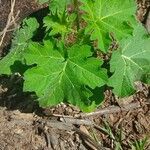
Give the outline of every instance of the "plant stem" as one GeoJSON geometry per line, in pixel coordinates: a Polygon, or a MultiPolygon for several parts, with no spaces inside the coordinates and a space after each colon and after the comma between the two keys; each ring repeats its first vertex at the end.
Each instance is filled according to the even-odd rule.
{"type": "Polygon", "coordinates": [[[75,12],[77,16],[76,20],[77,28],[77,32],[80,28],[80,24],[79,17],[79,5],[77,4],[79,4],[78,0],[74,0],[74,2],[75,12]]]}

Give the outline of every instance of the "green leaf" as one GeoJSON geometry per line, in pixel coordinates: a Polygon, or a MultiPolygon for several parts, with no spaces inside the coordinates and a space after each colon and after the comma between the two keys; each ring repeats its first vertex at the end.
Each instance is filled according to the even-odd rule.
{"type": "Polygon", "coordinates": [[[22,61],[24,60],[22,56],[23,51],[25,50],[27,46],[30,41],[30,40],[34,34],[34,33],[39,26],[39,25],[35,18],[29,18],[31,19],[26,19],[23,21],[22,28],[16,30],[13,41],[12,42],[11,48],[9,54],[5,56],[1,61],[0,59],[0,75],[3,74],[9,74],[7,75],[11,74],[11,71],[10,66],[13,65],[16,60],[20,60],[22,61]]]}
{"type": "Polygon", "coordinates": [[[44,21],[44,26],[48,27],[47,28],[47,32],[49,29],[52,29],[49,35],[51,35],[49,36],[55,35],[59,33],[63,35],[63,34],[67,33],[67,27],[63,24],[61,22],[60,23],[58,19],[58,21],[54,21],[53,17],[49,16],[47,16],[45,17],[43,23],[44,21]]]}
{"type": "Polygon", "coordinates": [[[64,38],[66,34],[71,33],[69,32],[73,32],[72,26],[73,24],[74,19],[75,21],[76,15],[74,14],[69,14],[68,16],[67,10],[67,6],[70,2],[70,0],[66,1],[68,0],[62,0],[60,4],[60,1],[58,0],[52,0],[50,4],[50,14],[44,18],[43,23],[44,21],[44,25],[46,28],[47,33],[50,29],[50,31],[49,35],[51,36],[59,34],[64,38]]]}
{"type": "Polygon", "coordinates": [[[146,82],[149,86],[150,84],[150,71],[147,75],[146,73],[146,82]]]}
{"type": "Polygon", "coordinates": [[[110,63],[111,72],[114,73],[110,78],[108,84],[114,88],[113,91],[115,94],[122,97],[125,96],[132,94],[134,91],[134,82],[137,81],[143,81],[143,76],[150,73],[150,37],[149,39],[146,31],[142,25],[140,25],[135,28],[133,36],[130,37],[126,39],[121,42],[120,47],[117,51],[113,53],[110,63]]]}
{"type": "Polygon", "coordinates": [[[51,0],[49,8],[51,12],[54,16],[56,13],[59,17],[63,15],[65,11],[66,13],[67,10],[67,5],[71,3],[73,1],[71,0],[61,0],[61,3],[60,0],[51,0]]]}
{"type": "Polygon", "coordinates": [[[66,101],[74,105],[78,106],[83,110],[89,111],[90,107],[93,108],[94,102],[91,102],[88,98],[92,96],[92,92],[86,87],[90,87],[92,89],[99,87],[105,84],[107,79],[107,75],[105,69],[100,68],[103,62],[93,57],[89,46],[85,45],[81,46],[75,45],[68,49],[66,49],[68,57],[64,58],[59,51],[62,51],[54,48],[52,42],[46,41],[43,46],[36,43],[30,44],[29,49],[25,50],[24,56],[28,65],[36,64],[37,66],[30,69],[25,72],[24,77],[24,91],[35,91],[39,98],[39,102],[41,106],[50,106],[58,104],[58,103],[66,101]]]}
{"type": "Polygon", "coordinates": [[[47,33],[50,29],[50,31],[49,35],[51,36],[59,34],[63,36],[61,37],[63,37],[72,31],[73,33],[73,29],[71,28],[72,26],[72,22],[75,18],[75,16],[74,15],[71,15],[67,17],[66,15],[66,20],[61,21],[57,16],[46,16],[43,21],[44,23],[44,25],[46,28],[47,33]]]}
{"type": "Polygon", "coordinates": [[[98,48],[104,52],[106,52],[111,41],[111,38],[109,37],[109,33],[114,33],[115,37],[118,41],[119,40],[130,35],[131,34],[133,29],[132,28],[129,24],[130,20],[132,23],[133,19],[135,21],[133,14],[135,14],[136,10],[136,5],[134,0],[81,0],[82,4],[81,9],[82,10],[85,12],[83,16],[83,19],[87,22],[87,26],[85,29],[85,34],[90,34],[91,36],[91,40],[97,40],[98,42],[98,48]]]}

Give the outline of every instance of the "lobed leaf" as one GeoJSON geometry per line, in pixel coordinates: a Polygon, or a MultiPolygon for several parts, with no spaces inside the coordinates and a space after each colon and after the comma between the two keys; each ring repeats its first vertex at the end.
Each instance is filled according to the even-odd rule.
{"type": "Polygon", "coordinates": [[[51,15],[47,16],[46,16],[43,21],[44,23],[45,28],[46,26],[46,31],[49,32],[49,35],[52,36],[59,34],[63,37],[72,31],[73,33],[72,24],[72,23],[76,16],[74,15],[66,16],[66,20],[61,21],[56,15],[54,16],[49,16],[51,15]],[[50,29],[50,33],[49,31],[50,29]]]}
{"type": "Polygon", "coordinates": [[[116,39],[119,40],[130,35],[131,34],[133,29],[130,25],[129,22],[134,22],[135,20],[133,16],[134,13],[135,15],[136,9],[136,5],[134,0],[81,0],[82,3],[81,10],[85,12],[82,18],[87,22],[87,26],[85,29],[85,34],[90,34],[91,36],[91,40],[97,40],[98,42],[98,48],[104,52],[106,52],[108,48],[111,41],[111,39],[109,36],[110,33],[114,33],[116,39]]]}
{"type": "Polygon", "coordinates": [[[142,78],[147,74],[150,74],[150,39],[148,36],[146,31],[142,25],[138,25],[134,30],[133,36],[121,41],[120,46],[120,47],[117,51],[113,53],[110,63],[111,72],[114,74],[110,77],[108,84],[114,88],[113,91],[115,94],[122,97],[125,96],[132,94],[134,91],[134,82],[137,81],[146,81],[142,78]]]}
{"type": "Polygon", "coordinates": [[[2,74],[6,74],[8,75],[12,73],[10,68],[11,64],[12,66],[16,60],[24,61],[22,60],[24,60],[22,55],[24,50],[25,50],[28,44],[33,36],[35,32],[39,26],[39,25],[36,19],[34,18],[29,18],[31,19],[26,19],[23,21],[22,28],[19,28],[17,29],[13,39],[10,51],[1,61],[0,59],[0,75],[2,74]]]}
{"type": "Polygon", "coordinates": [[[88,99],[92,96],[92,92],[88,88],[94,89],[95,87],[99,87],[105,84],[107,79],[107,75],[105,69],[100,68],[100,65],[102,65],[102,61],[96,60],[98,59],[92,57],[92,54],[89,46],[85,45],[81,46],[75,45],[70,48],[65,50],[68,52],[68,58],[64,58],[59,51],[60,50],[55,49],[50,41],[46,41],[43,46],[36,43],[30,44],[29,49],[25,52],[24,56],[28,65],[36,64],[37,66],[30,69],[25,72],[24,77],[25,82],[24,83],[24,91],[35,91],[39,99],[40,105],[45,107],[46,106],[52,106],[64,101],[64,100],[74,105],[79,106],[83,111],[89,107],[93,108],[94,103],[88,99]]]}
{"type": "Polygon", "coordinates": [[[57,14],[59,18],[60,17],[67,11],[67,5],[71,3],[73,1],[71,0],[61,0],[61,3],[60,0],[51,0],[49,7],[50,10],[53,15],[57,14]]]}
{"type": "Polygon", "coordinates": [[[71,33],[69,32],[73,31],[72,26],[74,19],[75,21],[76,15],[74,14],[69,14],[68,16],[67,7],[69,3],[70,5],[71,0],[62,0],[60,4],[60,1],[58,0],[52,0],[49,7],[50,10],[50,14],[44,18],[43,23],[44,21],[44,25],[46,28],[47,33],[50,29],[50,31],[49,35],[51,36],[59,34],[64,38],[66,34],[71,33]]]}

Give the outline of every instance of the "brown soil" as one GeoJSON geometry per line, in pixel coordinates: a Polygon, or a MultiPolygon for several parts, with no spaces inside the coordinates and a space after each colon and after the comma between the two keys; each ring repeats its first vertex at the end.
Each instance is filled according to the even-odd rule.
{"type": "MultiPolygon", "coordinates": [[[[150,87],[141,83],[137,83],[137,91],[135,95],[129,97],[124,101],[118,101],[116,97],[108,90],[105,93],[105,102],[97,111],[90,114],[83,114],[76,108],[70,105],[62,104],[52,108],[43,109],[38,107],[38,104],[34,101],[32,95],[28,93],[23,93],[21,88],[22,80],[16,76],[10,77],[2,76],[4,77],[0,77],[0,144],[0,150],[52,150],[50,149],[59,150],[113,150],[119,142],[124,150],[130,150],[133,143],[136,140],[144,139],[146,136],[148,139],[144,150],[150,150],[150,87]]],[[[47,5],[40,6],[33,0],[16,0],[14,15],[20,10],[18,22],[19,24],[23,18],[36,11],[46,6],[47,5]]],[[[8,15],[10,11],[10,0],[2,0],[0,7],[0,32],[4,29],[7,23],[8,15]]],[[[139,1],[138,18],[144,22],[146,11],[149,4],[144,1],[139,1]]],[[[5,49],[10,43],[12,36],[12,32],[8,32],[0,49],[0,50],[5,56],[5,49]]]]}

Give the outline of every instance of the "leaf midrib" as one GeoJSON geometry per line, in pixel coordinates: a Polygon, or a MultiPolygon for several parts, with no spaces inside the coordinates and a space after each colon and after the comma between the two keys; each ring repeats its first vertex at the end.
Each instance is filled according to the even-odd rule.
{"type": "Polygon", "coordinates": [[[109,14],[105,16],[99,18],[100,20],[101,21],[105,19],[116,15],[120,13],[120,14],[124,12],[126,10],[121,10],[112,14],[109,14]]]}
{"type": "MultiPolygon", "coordinates": [[[[124,60],[128,60],[129,61],[136,66],[141,70],[143,71],[143,68],[140,66],[129,57],[125,56],[126,55],[121,55],[122,59],[124,60]]],[[[126,65],[125,64],[125,66],[126,66],[126,65]]]]}
{"type": "MultiPolygon", "coordinates": [[[[65,74],[71,84],[73,88],[75,88],[74,84],[71,80],[66,72],[67,64],[70,63],[76,66],[82,70],[83,70],[90,73],[90,74],[94,74],[97,79],[100,80],[100,77],[92,72],[91,72],[88,70],[87,70],[84,68],[80,66],[72,61],[68,59],[65,63],[63,69],[62,69],[60,78],[58,82],[60,85],[62,82],[63,77],[65,74]]],[[[104,76],[106,75],[104,74],[103,74],[104,76]]],[[[101,80],[103,80],[102,78],[101,80]]],[[[103,72],[102,71],[102,73],[103,73],[103,72]]]]}

